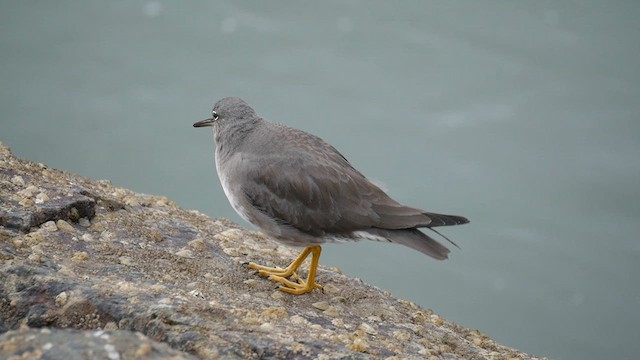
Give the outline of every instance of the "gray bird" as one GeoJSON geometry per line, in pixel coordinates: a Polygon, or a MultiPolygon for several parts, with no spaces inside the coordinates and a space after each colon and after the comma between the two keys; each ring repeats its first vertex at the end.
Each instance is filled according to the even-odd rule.
{"type": "Polygon", "coordinates": [[[314,135],[263,119],[241,98],[229,97],[220,100],[213,106],[212,117],[195,123],[194,127],[212,127],[216,146],[215,155],[216,169],[225,193],[231,205],[240,216],[284,244],[307,247],[286,269],[272,268],[250,263],[248,267],[258,270],[259,274],[281,284],[280,290],[293,294],[304,294],[322,286],[314,282],[322,243],[356,241],[364,239],[402,244],[439,260],[447,259],[450,250],[417,228],[428,228],[439,234],[432,227],[469,223],[466,217],[438,214],[403,205],[394,200],[351,165],[344,156],[333,147],[314,135]],[[299,278],[295,272],[309,255],[312,254],[311,266],[306,281],[299,278]]]}

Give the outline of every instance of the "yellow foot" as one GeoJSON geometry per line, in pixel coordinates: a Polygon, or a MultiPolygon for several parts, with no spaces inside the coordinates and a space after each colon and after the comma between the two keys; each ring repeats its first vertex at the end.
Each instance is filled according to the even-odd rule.
{"type": "Polygon", "coordinates": [[[251,269],[258,270],[258,274],[261,276],[267,276],[274,275],[278,276],[287,277],[291,276],[296,272],[288,267],[284,269],[280,268],[273,268],[260,265],[254,263],[250,263],[246,266],[251,269]]]}
{"type": "Polygon", "coordinates": [[[323,287],[313,281],[306,282],[301,279],[294,273],[294,277],[297,282],[293,282],[283,277],[272,275],[268,276],[268,280],[276,282],[283,284],[277,288],[281,290],[281,291],[296,295],[299,295],[310,292],[317,288],[323,291],[323,287]]]}
{"type": "Polygon", "coordinates": [[[321,251],[321,246],[311,246],[304,249],[296,259],[286,268],[273,268],[260,265],[253,263],[249,263],[248,267],[252,269],[258,270],[258,274],[262,276],[268,276],[269,280],[280,283],[279,289],[290,294],[298,295],[310,292],[317,288],[322,290],[322,286],[314,282],[321,251]],[[311,252],[312,256],[311,264],[308,276],[306,282],[299,278],[296,271],[311,252]],[[295,282],[288,280],[289,276],[293,278],[295,282]]]}

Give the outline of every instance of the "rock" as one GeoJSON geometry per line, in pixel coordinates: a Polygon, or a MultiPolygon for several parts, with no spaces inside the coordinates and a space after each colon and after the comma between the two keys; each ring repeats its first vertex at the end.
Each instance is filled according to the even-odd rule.
{"type": "MultiPolygon", "coordinates": [[[[63,188],[57,188],[52,183],[42,184],[38,187],[33,185],[23,189],[18,185],[5,179],[9,174],[3,173],[3,202],[0,206],[0,226],[27,232],[32,227],[36,227],[48,221],[63,220],[72,220],[74,215],[92,218],[95,213],[95,200],[83,194],[84,188],[70,188],[65,184],[63,188]],[[71,192],[65,194],[65,190],[71,192]]],[[[31,171],[31,174],[22,175],[22,178],[26,178],[30,181],[46,181],[48,178],[34,179],[38,175],[33,172],[43,169],[37,169],[37,165],[24,162],[29,165],[27,171],[31,171]]],[[[13,155],[2,154],[1,161],[13,155]]]]}
{"type": "Polygon", "coordinates": [[[120,256],[119,259],[118,258],[120,264],[128,266],[132,266],[136,264],[135,263],[133,259],[131,257],[127,256],[120,256]]]}
{"type": "Polygon", "coordinates": [[[355,338],[351,343],[347,345],[348,348],[356,352],[366,352],[369,348],[369,344],[367,340],[363,338],[355,338]]]}
{"type": "Polygon", "coordinates": [[[172,349],[169,345],[153,340],[140,333],[125,330],[105,331],[65,329],[54,329],[46,328],[38,329],[22,328],[17,331],[9,331],[4,334],[0,335],[0,358],[7,359],[63,359],[67,360],[98,359],[169,359],[173,360],[184,359],[197,359],[192,355],[172,349]]]}
{"type": "Polygon", "coordinates": [[[56,296],[55,299],[56,304],[61,307],[65,305],[67,303],[68,299],[68,295],[66,291],[63,291],[56,296]]]}
{"type": "Polygon", "coordinates": [[[90,242],[95,241],[95,240],[91,234],[87,233],[86,233],[81,236],[81,240],[86,242],[90,242]]]}
{"type": "Polygon", "coordinates": [[[377,335],[378,333],[372,326],[366,323],[361,323],[357,328],[368,334],[373,335],[377,335]]]}
{"type": "Polygon", "coordinates": [[[57,228],[61,231],[63,231],[69,233],[73,233],[75,232],[75,228],[66,221],[61,219],[56,222],[57,228]]]}
{"type": "Polygon", "coordinates": [[[339,316],[340,314],[340,310],[335,306],[328,306],[323,312],[324,315],[328,317],[334,318],[339,316]]]}
{"type": "Polygon", "coordinates": [[[0,359],[15,356],[49,358],[270,358],[459,358],[534,359],[528,355],[497,343],[487,336],[447,321],[410,302],[398,299],[354,278],[320,267],[318,277],[327,291],[294,296],[275,290],[276,285],[256,275],[243,264],[251,261],[272,266],[286,266],[297,254],[260,233],[247,231],[225,219],[211,219],[196,211],[184,211],[164,197],[139,194],[113,186],[109,181],[96,181],[15,158],[8,149],[0,146],[0,359]],[[30,206],[20,205],[24,199],[34,201],[30,206]]]}
{"type": "Polygon", "coordinates": [[[185,258],[193,258],[193,252],[189,249],[181,249],[181,250],[176,252],[175,255],[185,258]]]}
{"type": "Polygon", "coordinates": [[[49,200],[49,198],[47,194],[43,192],[40,192],[36,197],[35,203],[38,204],[40,204],[44,202],[49,200]]]}
{"type": "Polygon", "coordinates": [[[20,176],[16,175],[11,178],[11,182],[16,185],[20,186],[24,186],[25,184],[25,183],[24,179],[20,176]]]}
{"type": "Polygon", "coordinates": [[[48,232],[53,232],[58,231],[58,228],[55,222],[53,221],[47,221],[40,226],[40,230],[41,229],[48,232]]]}
{"type": "Polygon", "coordinates": [[[323,311],[328,309],[330,305],[329,305],[327,301],[319,301],[321,302],[316,302],[312,304],[311,305],[315,308],[323,311]]]}

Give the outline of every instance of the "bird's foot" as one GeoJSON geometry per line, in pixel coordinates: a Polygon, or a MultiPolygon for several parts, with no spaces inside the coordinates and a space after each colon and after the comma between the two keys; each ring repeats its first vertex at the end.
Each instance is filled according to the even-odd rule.
{"type": "Polygon", "coordinates": [[[298,295],[312,291],[315,288],[322,290],[322,286],[314,282],[313,281],[313,286],[307,286],[307,282],[301,279],[294,270],[288,267],[284,269],[280,268],[273,268],[260,265],[253,263],[246,265],[250,268],[258,271],[258,275],[268,277],[269,280],[283,284],[278,288],[282,291],[289,293],[298,295]],[[290,276],[295,282],[288,280],[290,276]]]}
{"type": "Polygon", "coordinates": [[[299,295],[310,292],[317,288],[323,291],[323,287],[319,284],[312,280],[308,281],[301,280],[294,272],[293,278],[297,281],[293,282],[283,277],[275,275],[269,275],[268,280],[280,283],[279,290],[295,295],[299,295]]]}
{"type": "Polygon", "coordinates": [[[295,269],[290,266],[284,269],[276,267],[268,267],[260,265],[254,263],[250,263],[246,266],[251,269],[257,270],[260,276],[269,276],[273,275],[287,278],[291,276],[295,273],[295,269]]]}
{"type": "Polygon", "coordinates": [[[280,283],[279,289],[290,294],[298,295],[310,292],[317,288],[323,290],[322,286],[314,282],[315,278],[321,251],[321,247],[316,245],[305,248],[300,254],[286,269],[268,267],[249,262],[247,266],[252,269],[257,270],[259,275],[264,276],[268,276],[269,280],[280,283]],[[309,254],[312,254],[311,264],[308,277],[306,281],[303,280],[295,273],[309,254]],[[289,281],[290,276],[294,281],[289,281]]]}

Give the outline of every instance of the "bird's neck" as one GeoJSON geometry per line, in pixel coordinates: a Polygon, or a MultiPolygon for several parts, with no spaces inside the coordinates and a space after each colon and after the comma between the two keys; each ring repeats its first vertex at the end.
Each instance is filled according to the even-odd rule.
{"type": "Polygon", "coordinates": [[[217,150],[221,155],[235,153],[239,147],[243,146],[247,138],[260,124],[260,119],[253,119],[245,121],[222,125],[214,134],[217,150]]]}

